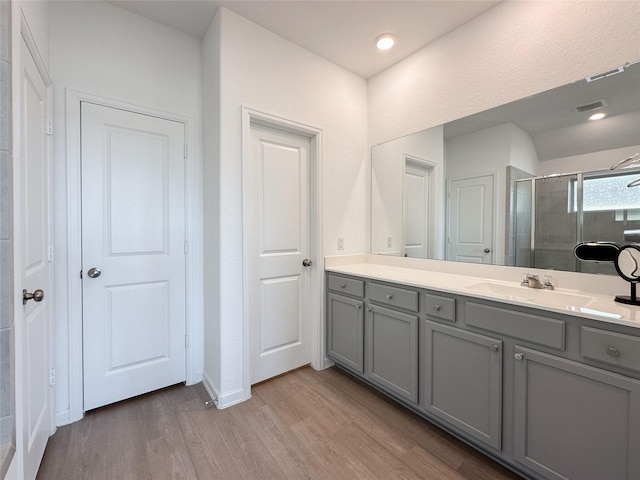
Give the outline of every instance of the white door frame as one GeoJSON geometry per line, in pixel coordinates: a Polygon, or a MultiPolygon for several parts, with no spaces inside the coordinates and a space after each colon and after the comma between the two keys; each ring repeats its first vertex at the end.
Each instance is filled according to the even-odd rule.
{"type": "MultiPolygon", "coordinates": [[[[309,195],[310,203],[309,219],[310,231],[310,250],[314,268],[311,274],[310,297],[310,326],[311,365],[315,369],[323,369],[329,362],[326,356],[324,324],[324,305],[322,292],[324,287],[324,263],[322,242],[322,129],[289,120],[280,117],[242,106],[242,160],[243,178],[247,178],[248,170],[251,166],[250,158],[251,124],[255,123],[310,138],[310,163],[309,167],[310,187],[309,195]]],[[[243,342],[243,398],[249,398],[251,394],[250,365],[250,338],[249,299],[250,271],[256,271],[252,268],[253,254],[245,247],[249,244],[248,240],[254,233],[254,227],[249,220],[248,209],[252,193],[247,185],[243,182],[243,342]]]]}
{"type": "MultiPolygon", "coordinates": [[[[186,230],[185,235],[188,247],[186,258],[186,330],[187,338],[201,339],[203,335],[203,303],[202,268],[203,256],[201,248],[201,242],[196,240],[201,229],[202,208],[197,200],[202,195],[195,179],[202,177],[198,173],[198,153],[196,148],[194,120],[188,117],[73,90],[67,90],[66,95],[67,194],[68,276],[69,346],[69,407],[68,418],[57,418],[58,424],[75,422],[84,416],[83,395],[82,310],[82,282],[79,275],[82,268],[81,248],[82,244],[81,227],[81,102],[88,102],[107,107],[116,108],[178,122],[185,124],[185,142],[188,147],[188,155],[185,161],[185,200],[186,230]]],[[[202,380],[203,363],[201,348],[197,348],[194,342],[186,342],[186,384],[193,384],[202,380]]]]}

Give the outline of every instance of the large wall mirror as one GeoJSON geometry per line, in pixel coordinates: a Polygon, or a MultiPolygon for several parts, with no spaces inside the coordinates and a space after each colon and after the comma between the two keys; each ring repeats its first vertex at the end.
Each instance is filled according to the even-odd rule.
{"type": "Polygon", "coordinates": [[[627,184],[640,178],[640,161],[613,172],[609,167],[640,152],[640,63],[635,63],[452,122],[374,146],[372,150],[371,200],[372,204],[371,253],[573,271],[616,274],[611,264],[577,262],[573,254],[573,247],[580,241],[612,241],[620,244],[640,242],[640,188],[628,188],[627,184]],[[603,118],[590,120],[594,114],[604,114],[603,118]]]}

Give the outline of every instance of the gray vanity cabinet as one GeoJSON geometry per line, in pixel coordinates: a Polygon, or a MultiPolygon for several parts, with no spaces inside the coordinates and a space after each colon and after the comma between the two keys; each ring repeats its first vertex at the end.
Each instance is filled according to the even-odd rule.
{"type": "Polygon", "coordinates": [[[418,348],[419,338],[418,333],[419,321],[418,316],[405,313],[373,304],[370,304],[367,309],[365,331],[365,376],[372,382],[413,403],[418,403],[418,348]]]}
{"type": "Polygon", "coordinates": [[[329,290],[327,308],[327,355],[339,364],[360,374],[364,374],[364,301],[360,297],[364,297],[364,282],[358,280],[331,275],[328,279],[329,290]],[[341,293],[332,293],[332,291],[340,291],[341,293]]]}
{"type": "Polygon", "coordinates": [[[516,345],[514,367],[514,453],[516,461],[541,475],[545,479],[606,480],[640,480],[640,381],[624,376],[516,345]]]}
{"type": "Polygon", "coordinates": [[[423,320],[422,366],[421,371],[422,386],[421,405],[424,410],[464,432],[478,441],[500,452],[501,446],[502,408],[502,341],[493,338],[440,324],[429,320],[423,320]]]}

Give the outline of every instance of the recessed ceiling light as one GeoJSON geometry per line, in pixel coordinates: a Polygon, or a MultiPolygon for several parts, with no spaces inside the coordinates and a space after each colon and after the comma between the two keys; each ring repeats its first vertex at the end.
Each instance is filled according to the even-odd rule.
{"type": "Polygon", "coordinates": [[[383,50],[387,50],[391,48],[396,43],[397,37],[390,33],[386,33],[379,36],[375,39],[375,43],[378,49],[383,50]]]}
{"type": "Polygon", "coordinates": [[[605,117],[607,115],[604,113],[595,113],[589,117],[589,120],[596,121],[594,120],[599,120],[605,117]]]}

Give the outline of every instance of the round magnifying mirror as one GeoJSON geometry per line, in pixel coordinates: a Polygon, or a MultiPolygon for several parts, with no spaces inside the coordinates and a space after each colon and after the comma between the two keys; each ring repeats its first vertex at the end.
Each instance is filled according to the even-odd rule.
{"type": "Polygon", "coordinates": [[[636,245],[626,245],[621,247],[615,261],[615,267],[619,275],[628,282],[636,283],[640,281],[640,246],[636,245]]]}

